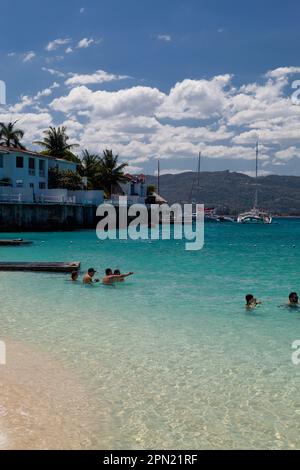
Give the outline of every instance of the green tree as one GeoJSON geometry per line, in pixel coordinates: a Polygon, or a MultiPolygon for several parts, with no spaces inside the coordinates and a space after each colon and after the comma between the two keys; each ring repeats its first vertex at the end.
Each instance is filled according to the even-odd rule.
{"type": "Polygon", "coordinates": [[[152,194],[156,192],[156,186],[154,185],[148,185],[147,190],[147,196],[149,196],[154,195],[152,194]]]}
{"type": "Polygon", "coordinates": [[[68,143],[69,137],[66,132],[66,127],[51,127],[44,131],[45,136],[42,141],[35,141],[34,143],[44,147],[43,154],[72,161],[76,163],[80,163],[79,158],[71,150],[78,146],[78,144],[72,144],[68,143]]]}
{"type": "Polygon", "coordinates": [[[26,149],[25,148],[20,142],[24,135],[24,131],[15,127],[18,121],[13,121],[15,122],[10,122],[6,124],[2,122],[0,122],[0,145],[4,145],[4,146],[22,149],[26,149]]]}
{"type": "Polygon", "coordinates": [[[60,170],[57,168],[50,168],[48,174],[48,185],[49,189],[59,189],[78,190],[82,189],[82,178],[78,172],[74,172],[69,170],[60,170]]]}
{"type": "Polygon", "coordinates": [[[118,162],[119,156],[113,154],[112,150],[105,150],[102,157],[100,158],[100,162],[99,173],[97,177],[98,184],[104,189],[107,195],[111,195],[112,190],[113,186],[119,183],[128,180],[124,173],[124,169],[128,166],[128,163],[123,163],[119,164],[118,162]]]}
{"type": "Polygon", "coordinates": [[[80,176],[86,177],[88,181],[88,189],[101,189],[101,180],[100,176],[101,170],[100,159],[99,155],[90,153],[86,148],[82,153],[81,165],[79,169],[80,176]]]}

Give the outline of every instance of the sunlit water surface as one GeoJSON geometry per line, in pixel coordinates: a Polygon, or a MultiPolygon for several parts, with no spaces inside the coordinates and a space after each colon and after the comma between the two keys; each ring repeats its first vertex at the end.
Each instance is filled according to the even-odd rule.
{"type": "MultiPolygon", "coordinates": [[[[293,365],[291,359],[293,341],[300,338],[300,311],[277,307],[286,302],[289,291],[300,290],[300,220],[280,220],[270,226],[206,225],[205,248],[197,252],[184,251],[184,241],[98,241],[94,231],[23,234],[35,242],[31,247],[0,247],[0,259],[14,261],[82,261],[82,271],[93,265],[101,274],[106,267],[135,271],[135,275],[116,287],[95,286],[87,287],[69,282],[67,274],[0,273],[1,291],[0,336],[10,337],[40,350],[81,376],[87,385],[89,400],[95,410],[93,432],[88,441],[91,448],[131,449],[136,448],[300,448],[300,366],[293,365]],[[252,292],[264,302],[255,312],[245,312],[244,295],[252,292]]],[[[85,421],[86,413],[80,409],[62,410],[66,423],[75,412],[80,420],[85,421]]],[[[83,426],[82,443],[86,442],[86,435],[83,426]]]]}

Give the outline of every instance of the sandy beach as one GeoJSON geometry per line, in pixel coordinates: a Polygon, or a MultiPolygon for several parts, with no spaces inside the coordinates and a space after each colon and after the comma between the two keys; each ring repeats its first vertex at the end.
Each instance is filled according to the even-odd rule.
{"type": "Polygon", "coordinates": [[[0,402],[0,449],[84,449],[93,447],[91,437],[97,431],[93,428],[92,419],[92,409],[85,386],[81,380],[59,363],[37,349],[12,340],[8,338],[1,338],[6,342],[7,354],[7,365],[0,365],[0,385],[1,389],[0,402]]]}

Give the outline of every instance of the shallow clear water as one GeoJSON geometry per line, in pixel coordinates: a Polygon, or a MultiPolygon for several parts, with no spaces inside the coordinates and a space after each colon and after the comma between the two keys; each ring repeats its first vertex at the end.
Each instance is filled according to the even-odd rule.
{"type": "Polygon", "coordinates": [[[205,248],[198,252],[186,252],[182,241],[98,241],[94,231],[23,235],[35,241],[32,246],[16,247],[0,247],[0,260],[82,261],[82,270],[94,265],[101,273],[107,267],[135,271],[135,276],[112,288],[100,285],[89,287],[70,283],[67,276],[59,274],[16,273],[0,273],[1,293],[0,336],[8,336],[39,348],[81,374],[89,388],[89,398],[96,410],[93,434],[90,447],[109,448],[300,448],[300,366],[293,366],[291,359],[293,341],[300,338],[300,311],[277,307],[286,302],[290,290],[300,291],[300,220],[281,220],[270,226],[206,225],[205,248]],[[245,312],[244,295],[252,292],[265,303],[254,312],[245,312]]]}

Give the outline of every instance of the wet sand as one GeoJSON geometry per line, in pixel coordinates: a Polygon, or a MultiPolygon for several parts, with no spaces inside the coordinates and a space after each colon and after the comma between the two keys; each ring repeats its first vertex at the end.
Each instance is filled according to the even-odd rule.
{"type": "Polygon", "coordinates": [[[61,364],[36,348],[19,343],[7,338],[1,338],[6,344],[7,364],[0,367],[0,449],[88,449],[93,448],[93,437],[99,439],[99,433],[94,423],[99,423],[99,417],[92,408],[92,401],[89,397],[86,385],[74,372],[67,369],[61,364]]]}

